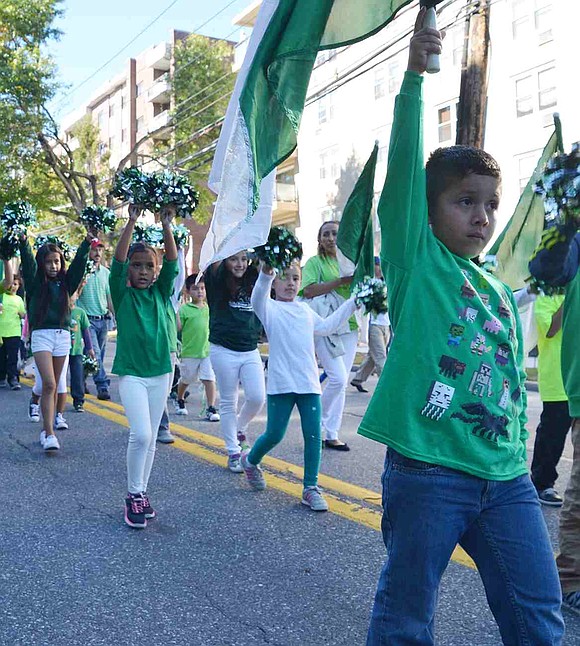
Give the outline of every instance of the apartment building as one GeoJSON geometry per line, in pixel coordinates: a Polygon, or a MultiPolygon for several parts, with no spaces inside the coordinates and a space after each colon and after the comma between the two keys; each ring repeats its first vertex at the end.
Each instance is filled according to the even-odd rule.
{"type": "MultiPolygon", "coordinates": [[[[394,103],[407,63],[409,35],[415,20],[417,7],[415,3],[403,9],[392,23],[372,37],[354,45],[320,53],[314,66],[301,125],[292,176],[299,206],[293,225],[304,247],[305,258],[316,252],[316,232],[322,222],[340,216],[335,207],[338,180],[350,159],[355,159],[362,168],[375,142],[380,142],[375,189],[377,198],[384,182],[394,103]]],[[[553,112],[560,112],[566,146],[580,138],[580,126],[576,96],[577,58],[572,55],[573,31],[580,20],[580,3],[557,0],[492,0],[490,23],[491,41],[485,147],[500,163],[504,178],[499,230],[510,216],[552,130],[553,112]]],[[[426,76],[424,87],[425,156],[439,146],[453,145],[455,139],[465,28],[465,11],[471,5],[465,0],[440,4],[439,27],[447,28],[439,75],[426,76]]],[[[238,19],[247,29],[261,4],[256,0],[238,19]]],[[[245,44],[243,39],[238,46],[238,58],[243,54],[245,44]]]]}

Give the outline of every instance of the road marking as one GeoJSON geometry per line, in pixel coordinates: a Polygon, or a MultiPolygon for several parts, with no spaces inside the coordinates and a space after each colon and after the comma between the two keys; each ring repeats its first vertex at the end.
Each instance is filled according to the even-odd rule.
{"type": "MultiPolygon", "coordinates": [[[[380,493],[375,492],[320,473],[318,482],[324,489],[330,512],[339,516],[377,531],[381,531],[380,493]]],[[[171,430],[179,435],[174,443],[168,446],[178,449],[197,458],[225,468],[225,453],[223,440],[212,435],[203,433],[171,422],[171,430]]],[[[268,487],[301,500],[303,471],[302,467],[266,455],[261,464],[266,467],[268,487]]],[[[114,402],[98,400],[95,396],[87,395],[84,407],[86,411],[126,428],[130,427],[122,406],[114,402]]],[[[472,560],[461,547],[457,546],[450,558],[455,562],[475,570],[475,565],[472,560]]],[[[33,381],[22,379],[22,383],[32,385],[33,381]]],[[[69,396],[68,401],[73,402],[69,396]]]]}

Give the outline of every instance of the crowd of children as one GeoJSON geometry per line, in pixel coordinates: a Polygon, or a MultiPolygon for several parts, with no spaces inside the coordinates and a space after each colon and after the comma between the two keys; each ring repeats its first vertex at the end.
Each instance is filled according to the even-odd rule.
{"type": "MultiPolygon", "coordinates": [[[[358,432],[387,446],[383,479],[383,537],[388,553],[376,593],[367,644],[432,644],[439,583],[456,544],[460,544],[476,563],[504,643],[558,644],[562,641],[561,589],[569,606],[580,607],[578,365],[577,335],[580,233],[565,227],[532,261],[532,272],[558,285],[571,284],[568,298],[537,299],[536,307],[543,359],[539,386],[544,404],[530,479],[526,458],[526,397],[522,330],[514,296],[506,286],[472,261],[492,238],[501,194],[501,172],[495,160],[482,150],[462,145],[438,150],[423,164],[422,83],[428,56],[441,50],[440,32],[422,26],[424,10],[420,12],[410,47],[409,64],[395,108],[387,178],[378,211],[383,236],[376,275],[383,273],[389,289],[389,315],[394,333],[386,363],[389,328],[385,317],[372,320],[373,353],[352,382],[359,390],[373,367],[381,377],[358,432]],[[562,500],[554,488],[557,464],[570,425],[575,449],[573,472],[562,513],[560,579],[539,502],[561,506],[562,500]],[[561,374],[559,358],[564,343],[564,380],[546,379],[546,367],[561,374]]],[[[338,439],[345,393],[357,339],[354,298],[338,298],[350,280],[339,276],[336,259],[337,222],[324,223],[318,234],[319,253],[301,268],[297,261],[280,273],[263,263],[258,270],[243,250],[186,279],[171,228],[174,207],[161,208],[164,254],[161,264],[155,249],[131,239],[142,209],[132,204],[109,270],[100,265],[104,248],[95,230],[89,230],[68,269],[61,250],[53,244],[42,245],[34,259],[26,236],[19,242],[26,303],[16,294],[21,284],[6,261],[0,308],[0,385],[17,390],[22,318],[26,317],[36,378],[29,407],[30,421],[42,421],[41,447],[52,454],[61,447],[55,431],[68,428],[64,416],[67,362],[74,409],[82,413],[86,389],[82,356],[97,357],[100,366],[95,379],[99,399],[109,399],[109,381],[104,368],[107,322],[113,311],[118,325],[113,369],[129,426],[125,523],[141,529],[156,515],[148,489],[157,441],[171,441],[166,405],[178,364],[175,413],[187,417],[186,392],[199,378],[204,390],[203,420],[220,423],[230,472],[243,473],[254,490],[267,488],[261,461],[284,437],[293,407],[298,407],[304,440],[303,504],[318,512],[329,508],[317,483],[322,445],[345,452],[349,447],[338,439]],[[247,435],[249,425],[267,401],[267,426],[251,448],[247,435]],[[338,300],[330,315],[321,315],[312,300],[328,295],[338,300]],[[267,385],[258,343],[264,330],[269,344],[267,385]],[[84,281],[89,253],[98,268],[84,281]],[[331,352],[326,338],[340,341],[343,353],[331,352]],[[317,357],[329,377],[322,392],[317,357]],[[239,385],[245,394],[242,407],[238,406],[239,385]]]]}

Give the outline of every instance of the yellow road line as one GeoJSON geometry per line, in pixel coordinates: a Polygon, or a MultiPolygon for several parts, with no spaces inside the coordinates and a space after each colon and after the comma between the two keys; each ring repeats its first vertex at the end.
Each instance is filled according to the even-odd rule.
{"type": "MultiPolygon", "coordinates": [[[[365,526],[377,531],[381,531],[381,510],[369,507],[368,504],[380,504],[380,494],[321,474],[318,481],[325,490],[325,496],[329,504],[329,511],[341,517],[365,526]],[[359,501],[358,503],[342,500],[340,495],[359,501]]],[[[178,437],[171,446],[204,461],[224,467],[224,442],[214,436],[202,433],[177,424],[171,424],[172,430],[192,440],[186,441],[178,437]]],[[[261,464],[280,473],[272,473],[269,469],[267,475],[268,487],[298,499],[302,498],[302,483],[289,480],[283,474],[290,474],[301,481],[303,476],[303,469],[285,461],[266,456],[261,464]]],[[[129,424],[123,413],[123,407],[113,402],[99,400],[95,397],[88,395],[84,408],[88,412],[127,428],[129,424]]],[[[454,562],[475,569],[474,563],[461,547],[457,545],[452,556],[454,562]]],[[[22,382],[32,386],[32,381],[22,378],[22,382]]]]}

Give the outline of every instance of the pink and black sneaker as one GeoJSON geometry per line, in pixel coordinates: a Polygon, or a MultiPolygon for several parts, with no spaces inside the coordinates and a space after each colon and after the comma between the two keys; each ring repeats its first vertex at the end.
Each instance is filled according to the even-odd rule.
{"type": "Polygon", "coordinates": [[[144,505],[145,501],[142,493],[136,494],[129,493],[125,499],[125,521],[127,525],[133,528],[145,528],[147,524],[144,505]]]}
{"type": "Polygon", "coordinates": [[[156,517],[156,513],[150,504],[150,500],[146,492],[143,492],[142,497],[143,495],[143,509],[146,519],[152,519],[156,517]]]}

